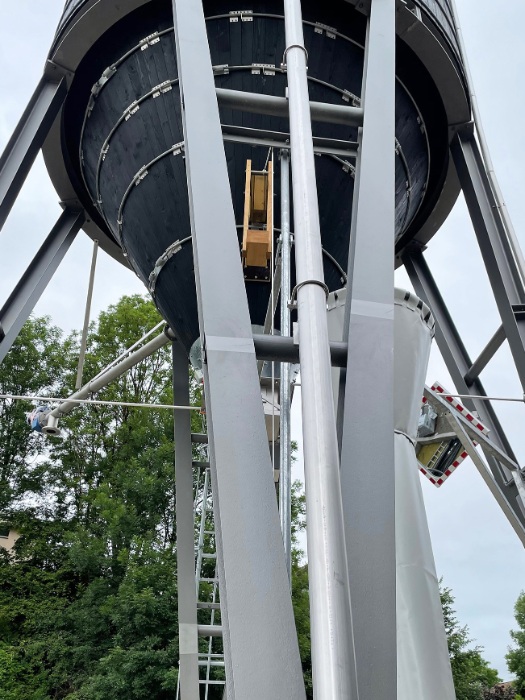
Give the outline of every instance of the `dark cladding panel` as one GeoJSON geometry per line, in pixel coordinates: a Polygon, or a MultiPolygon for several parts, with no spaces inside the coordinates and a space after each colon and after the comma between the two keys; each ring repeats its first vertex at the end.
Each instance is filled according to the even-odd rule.
{"type": "MultiPolygon", "coordinates": [[[[66,160],[76,180],[86,185],[79,198],[106,222],[107,232],[119,243],[138,275],[152,291],[156,303],[188,349],[198,333],[191,244],[185,243],[179,251],[170,250],[176,240],[185,240],[190,234],[186,179],[171,0],[151,0],[127,15],[99,38],[77,68],[64,111],[62,139],[66,160]],[[154,289],[149,281],[156,268],[154,289]],[[169,251],[166,261],[158,261],[169,251]]],[[[399,41],[396,104],[396,233],[399,240],[410,240],[431,211],[443,185],[448,160],[447,124],[439,94],[419,60],[399,41]]],[[[287,80],[282,65],[285,46],[283,7],[278,0],[204,0],[210,49],[218,87],[285,97],[287,80]],[[252,11],[244,21],[234,13],[252,11]]],[[[303,0],[305,42],[309,56],[309,87],[311,100],[341,105],[360,105],[366,19],[345,1],[321,4],[315,0],[303,0]]],[[[315,158],[326,281],[331,291],[341,286],[341,271],[347,267],[354,183],[354,159],[324,154],[315,158]]],[[[225,149],[239,240],[242,235],[246,160],[251,159],[255,169],[263,169],[269,154],[267,147],[225,142],[225,149]]],[[[221,109],[222,125],[288,133],[286,119],[221,109]]],[[[258,281],[247,281],[247,292],[253,324],[264,323],[271,285],[258,281]]],[[[314,123],[314,136],[353,142],[358,138],[355,127],[314,123]]],[[[450,20],[448,0],[428,0],[427,8],[435,19],[450,20]]],[[[80,18],[83,2],[70,0],[66,16],[80,18]]],[[[278,193],[274,205],[274,224],[279,228],[280,210],[278,193]]],[[[280,188],[278,156],[275,152],[275,193],[280,188]]]]}

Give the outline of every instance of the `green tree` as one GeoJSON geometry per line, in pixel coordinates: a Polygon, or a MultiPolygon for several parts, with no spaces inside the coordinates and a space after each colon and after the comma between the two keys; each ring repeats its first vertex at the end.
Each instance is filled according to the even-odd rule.
{"type": "MultiPolygon", "coordinates": [[[[3,461],[10,489],[1,513],[22,533],[13,558],[3,554],[0,560],[0,700],[45,700],[57,698],[84,700],[173,698],[177,675],[176,579],[174,521],[173,413],[113,406],[79,408],[62,421],[63,439],[48,441],[29,432],[24,413],[30,406],[8,403],[6,409],[12,410],[10,429],[19,437],[3,461]]],[[[50,393],[67,396],[73,389],[79,340],[76,334],[64,340],[44,321],[23,331],[30,340],[1,367],[12,380],[5,393],[50,393]]],[[[139,296],[125,298],[102,314],[90,329],[84,377],[93,376],[160,320],[152,304],[139,296]]],[[[171,361],[168,347],[147,359],[100,393],[102,399],[132,402],[171,403],[171,361]]]]}
{"type": "Polygon", "coordinates": [[[515,630],[511,630],[510,634],[514,644],[506,656],[508,669],[516,676],[515,686],[517,691],[520,695],[525,696],[525,592],[522,592],[516,601],[514,609],[516,622],[519,629],[515,630]]]}
{"type": "Polygon", "coordinates": [[[468,626],[461,626],[457,620],[455,611],[453,608],[454,598],[449,588],[441,588],[441,599],[450,658],[457,700],[484,700],[486,691],[500,681],[496,670],[490,668],[488,662],[481,656],[482,648],[478,646],[470,648],[471,640],[469,636],[468,626]]]}
{"type": "MultiPolygon", "coordinates": [[[[64,358],[68,351],[68,344],[63,342],[61,331],[57,328],[50,325],[50,319],[46,317],[30,319],[23,327],[11,350],[0,365],[0,393],[14,395],[49,395],[59,387],[64,358]]],[[[43,438],[35,433],[30,435],[26,424],[25,413],[32,410],[31,402],[6,399],[0,399],[0,512],[22,496],[27,488],[35,487],[39,480],[39,463],[37,458],[45,448],[43,438]]]]}
{"type": "Polygon", "coordinates": [[[303,669],[307,698],[313,698],[311,649],[310,632],[310,620],[308,574],[308,567],[304,560],[304,552],[299,548],[298,534],[306,529],[306,506],[305,497],[300,481],[295,481],[292,488],[292,579],[292,599],[300,652],[303,669]]]}

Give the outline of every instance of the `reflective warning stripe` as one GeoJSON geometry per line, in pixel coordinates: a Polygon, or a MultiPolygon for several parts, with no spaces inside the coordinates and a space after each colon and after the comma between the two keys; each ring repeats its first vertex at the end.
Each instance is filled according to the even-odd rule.
{"type": "MultiPolygon", "coordinates": [[[[450,396],[444,396],[448,403],[461,413],[474,427],[485,435],[488,435],[489,431],[487,427],[478,420],[457,398],[450,396]]],[[[441,385],[436,381],[431,388],[434,392],[441,394],[448,394],[450,393],[441,385]]]]}

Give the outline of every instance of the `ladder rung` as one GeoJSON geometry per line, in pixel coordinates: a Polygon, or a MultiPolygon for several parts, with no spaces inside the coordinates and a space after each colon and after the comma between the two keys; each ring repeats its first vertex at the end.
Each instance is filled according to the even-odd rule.
{"type": "Polygon", "coordinates": [[[207,434],[192,433],[191,437],[192,441],[193,442],[199,444],[207,444],[208,442],[208,438],[207,434]]]}
{"type": "Polygon", "coordinates": [[[218,603],[204,602],[198,602],[197,604],[197,608],[201,609],[216,610],[220,610],[220,604],[218,603]]]}
{"type": "Polygon", "coordinates": [[[215,531],[213,530],[206,530],[205,529],[204,534],[209,535],[215,535],[215,531]]]}
{"type": "Polygon", "coordinates": [[[201,555],[203,559],[216,559],[217,555],[216,553],[202,553],[201,555]]]}
{"type": "Polygon", "coordinates": [[[224,659],[224,653],[215,653],[209,654],[205,652],[203,652],[198,654],[200,662],[201,661],[209,659],[224,659]]]}
{"type": "Polygon", "coordinates": [[[220,579],[216,578],[200,578],[199,581],[201,583],[218,583],[220,579]]]}
{"type": "Polygon", "coordinates": [[[208,663],[207,661],[199,661],[198,664],[201,667],[208,667],[208,665],[211,667],[217,667],[224,668],[225,664],[224,662],[217,661],[213,662],[213,661],[208,663]]]}
{"type": "Polygon", "coordinates": [[[216,625],[198,625],[198,635],[206,637],[222,637],[223,633],[222,626],[216,625]]]}
{"type": "Polygon", "coordinates": [[[206,462],[194,461],[192,464],[193,468],[200,469],[207,469],[210,467],[210,463],[206,462]]]}
{"type": "Polygon", "coordinates": [[[199,684],[202,685],[225,685],[226,681],[224,680],[199,680],[199,684]]]}

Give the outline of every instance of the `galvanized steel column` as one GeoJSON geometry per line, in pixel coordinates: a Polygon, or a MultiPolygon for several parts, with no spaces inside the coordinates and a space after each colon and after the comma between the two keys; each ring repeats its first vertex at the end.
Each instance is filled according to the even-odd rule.
{"type": "Polygon", "coordinates": [[[283,548],[251,326],[244,281],[202,4],[199,0],[175,0],[173,4],[185,143],[186,164],[201,339],[203,344],[206,399],[220,588],[228,700],[280,698],[304,700],[305,692],[283,548]]]}
{"type": "Polygon", "coordinates": [[[307,54],[304,41],[300,0],[285,0],[286,61],[289,94],[294,223],[302,397],[304,466],[305,472],[308,527],[307,531],[311,621],[312,666],[316,700],[353,700],[352,679],[352,629],[339,469],[339,458],[331,378],[331,364],[327,322],[327,290],[324,284],[324,277],[307,74],[307,54]]]}
{"type": "MultiPolygon", "coordinates": [[[[283,361],[280,368],[280,461],[279,495],[281,524],[288,574],[291,582],[291,433],[290,417],[291,405],[291,364],[283,361]]],[[[281,285],[281,337],[289,337],[291,329],[289,303],[291,291],[291,244],[290,221],[290,159],[288,151],[282,150],[281,155],[281,285]]]]}

